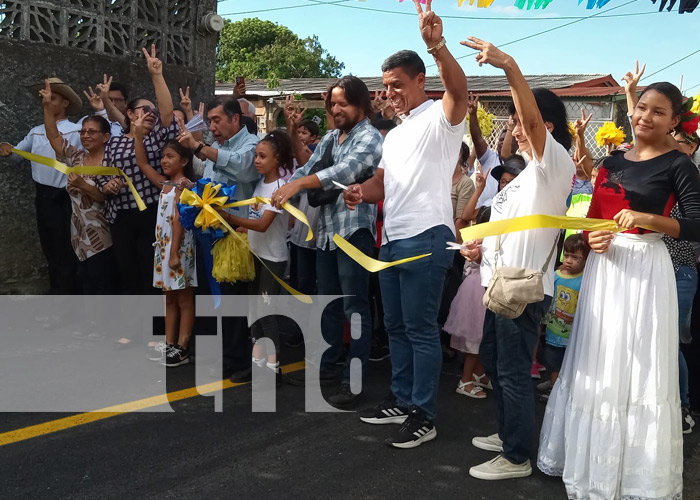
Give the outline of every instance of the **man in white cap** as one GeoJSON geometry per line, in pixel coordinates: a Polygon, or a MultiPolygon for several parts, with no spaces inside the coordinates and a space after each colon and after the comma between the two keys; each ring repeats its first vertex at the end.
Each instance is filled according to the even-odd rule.
{"type": "MultiPolygon", "coordinates": [[[[52,168],[32,161],[32,175],[36,189],[36,198],[35,203],[38,229],[41,247],[48,264],[51,294],[72,294],[80,292],[77,286],[77,259],[70,242],[70,229],[71,203],[66,188],[67,176],[52,168]]],[[[65,116],[79,114],[83,106],[81,99],[61,78],[49,78],[52,90],[52,107],[61,136],[75,147],[82,149],[80,138],[81,126],[69,121],[65,116]]],[[[24,139],[14,146],[16,149],[55,159],[55,153],[46,136],[43,124],[31,129],[24,139]]],[[[0,157],[11,156],[13,146],[5,142],[0,144],[0,157]]],[[[37,97],[44,83],[30,87],[30,91],[37,97]]]]}

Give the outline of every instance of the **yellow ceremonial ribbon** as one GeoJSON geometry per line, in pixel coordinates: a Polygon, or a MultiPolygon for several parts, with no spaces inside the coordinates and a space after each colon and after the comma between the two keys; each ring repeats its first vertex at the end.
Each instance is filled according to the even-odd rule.
{"type": "Polygon", "coordinates": [[[368,256],[347,241],[339,235],[335,233],[333,240],[336,245],[351,258],[361,266],[370,272],[377,272],[390,267],[424,258],[431,255],[431,253],[423,254],[390,262],[379,261],[368,256]]]}
{"type": "Polygon", "coordinates": [[[23,151],[13,148],[12,152],[32,162],[39,163],[55,169],[66,175],[73,173],[87,175],[120,176],[125,179],[140,211],[146,210],[146,206],[129,177],[125,173],[122,169],[115,167],[93,166],[76,166],[70,167],[55,159],[23,151]]]}
{"type": "MultiPolygon", "coordinates": [[[[213,185],[210,183],[205,186],[201,197],[196,193],[186,188],[180,196],[180,203],[202,208],[195,221],[195,226],[200,227],[204,230],[211,228],[218,229],[219,223],[225,227],[230,232],[235,233],[235,231],[224,219],[218,212],[217,209],[228,208],[247,205],[258,202],[269,204],[270,199],[258,197],[231,203],[225,203],[229,199],[225,196],[216,196],[220,190],[221,185],[213,185]]],[[[275,274],[256,253],[250,250],[252,255],[261,262],[261,263],[279,284],[288,292],[303,303],[311,304],[313,300],[309,296],[298,291],[289,285],[275,274]]],[[[310,225],[304,214],[300,212],[290,205],[290,207],[298,212],[303,217],[303,221],[309,228],[309,233],[311,233],[310,225]]]]}
{"type": "MultiPolygon", "coordinates": [[[[288,212],[288,213],[308,227],[307,235],[305,241],[310,241],[313,237],[313,233],[309,222],[304,213],[292,205],[288,201],[281,206],[288,212]]],[[[270,198],[258,197],[255,197],[229,204],[227,207],[236,207],[254,204],[255,203],[272,204],[270,198]]]]}
{"type": "MultiPolygon", "coordinates": [[[[496,235],[541,228],[548,228],[593,231],[607,230],[615,232],[619,232],[627,229],[618,226],[614,220],[602,219],[593,219],[561,216],[541,215],[526,216],[479,224],[461,229],[460,234],[465,242],[496,235]]],[[[640,226],[645,229],[654,230],[651,228],[640,226]]]]}

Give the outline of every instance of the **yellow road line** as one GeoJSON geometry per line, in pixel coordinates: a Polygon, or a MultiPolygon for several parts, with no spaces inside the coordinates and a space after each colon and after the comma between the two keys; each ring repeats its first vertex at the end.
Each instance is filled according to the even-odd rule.
{"type": "MultiPolygon", "coordinates": [[[[155,407],[181,400],[212,393],[222,389],[226,389],[247,384],[245,383],[233,383],[229,380],[222,380],[161,395],[142,399],[108,407],[93,411],[53,420],[39,424],[18,429],[0,434],[0,446],[11,444],[94,422],[124,414],[155,407]]],[[[282,373],[288,373],[304,369],[304,361],[282,366],[282,373]]]]}

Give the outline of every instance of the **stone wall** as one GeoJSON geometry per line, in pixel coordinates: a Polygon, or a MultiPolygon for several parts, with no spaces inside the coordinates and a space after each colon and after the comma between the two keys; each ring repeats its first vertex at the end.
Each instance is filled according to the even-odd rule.
{"type": "MultiPolygon", "coordinates": [[[[201,100],[208,100],[214,93],[216,35],[199,33],[196,22],[208,13],[216,11],[216,0],[57,0],[49,1],[22,0],[15,2],[0,2],[0,51],[4,65],[0,73],[0,141],[15,144],[24,137],[30,128],[42,122],[43,114],[38,96],[31,95],[27,87],[51,76],[57,76],[70,85],[83,98],[82,90],[101,82],[103,73],[113,75],[115,80],[127,85],[132,96],[143,96],[151,99],[155,96],[140,47],[156,43],[158,55],[164,62],[164,75],[177,105],[179,101],[178,87],[191,86],[191,95],[195,108],[201,100]]],[[[29,162],[0,158],[0,294],[15,293],[42,293],[48,289],[46,265],[39,246],[34,211],[34,190],[29,162]]],[[[77,119],[91,111],[86,101],[82,115],[69,118],[77,119]]]]}

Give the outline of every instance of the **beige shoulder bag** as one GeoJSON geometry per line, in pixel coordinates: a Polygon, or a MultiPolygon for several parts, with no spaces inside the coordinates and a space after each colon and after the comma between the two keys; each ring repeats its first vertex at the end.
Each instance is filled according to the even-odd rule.
{"type": "Polygon", "coordinates": [[[495,256],[495,265],[494,272],[483,298],[483,305],[493,312],[510,319],[518,318],[523,312],[527,304],[539,302],[544,299],[543,276],[547,271],[558,242],[558,236],[556,239],[545,264],[541,270],[524,269],[512,267],[498,267],[498,256],[501,246],[501,237],[499,234],[496,241],[495,256]]]}

